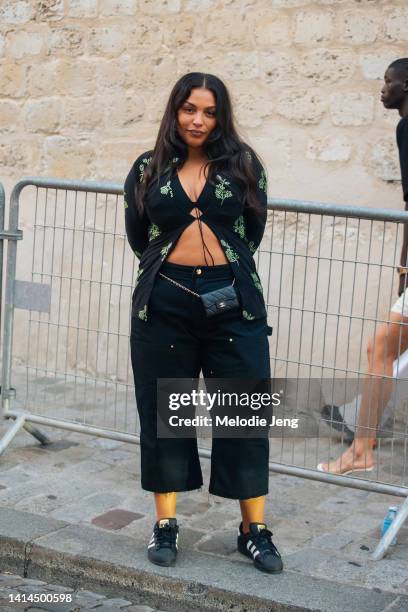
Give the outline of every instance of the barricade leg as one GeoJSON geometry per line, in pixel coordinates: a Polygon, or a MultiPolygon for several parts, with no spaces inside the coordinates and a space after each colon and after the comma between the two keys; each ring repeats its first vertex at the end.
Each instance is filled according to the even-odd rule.
{"type": "Polygon", "coordinates": [[[13,416],[8,418],[13,419],[13,424],[6,432],[2,438],[0,438],[0,455],[2,454],[19,431],[23,428],[34,437],[43,445],[51,443],[51,440],[43,433],[32,425],[26,421],[25,415],[21,415],[15,418],[13,416]]]}
{"type": "Polygon", "coordinates": [[[395,518],[381,539],[374,552],[372,556],[372,560],[379,560],[383,558],[387,551],[394,537],[395,537],[407,518],[408,518],[408,497],[407,497],[398,512],[395,518]]]}

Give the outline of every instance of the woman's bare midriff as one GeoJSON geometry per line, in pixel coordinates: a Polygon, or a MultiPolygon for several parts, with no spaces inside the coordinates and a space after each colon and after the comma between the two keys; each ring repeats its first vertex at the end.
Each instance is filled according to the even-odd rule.
{"type": "MultiPolygon", "coordinates": [[[[201,222],[201,227],[205,244],[212,255],[212,259],[205,249],[206,259],[204,258],[203,247],[198,221],[196,219],[186,228],[180,237],[174,249],[167,258],[166,261],[183,265],[198,266],[227,264],[228,262],[218,239],[204,221],[201,222]]],[[[193,209],[192,213],[196,215],[198,209],[193,209]]]]}

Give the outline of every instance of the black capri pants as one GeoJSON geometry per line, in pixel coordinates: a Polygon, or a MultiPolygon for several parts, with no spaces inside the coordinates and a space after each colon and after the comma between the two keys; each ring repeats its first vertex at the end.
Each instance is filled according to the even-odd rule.
{"type": "MultiPolygon", "coordinates": [[[[157,438],[157,378],[198,378],[201,370],[205,378],[270,378],[270,369],[268,335],[272,332],[265,319],[245,320],[240,310],[231,311],[208,318],[200,299],[158,275],[150,296],[147,322],[132,316],[130,344],[137,405],[140,420],[141,482],[143,489],[158,493],[185,491],[199,489],[203,483],[196,438],[157,438]]],[[[218,496],[234,499],[246,499],[267,494],[269,477],[269,441],[267,437],[257,438],[213,438],[209,492],[218,496]]],[[[233,275],[229,264],[214,266],[188,266],[165,262],[161,269],[164,274],[199,294],[205,293],[231,284],[233,275]]]]}

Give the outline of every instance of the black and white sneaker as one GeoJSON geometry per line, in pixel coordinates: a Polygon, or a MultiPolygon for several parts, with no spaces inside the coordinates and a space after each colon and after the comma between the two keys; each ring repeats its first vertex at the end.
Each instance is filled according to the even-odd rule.
{"type": "Polygon", "coordinates": [[[174,565],[176,560],[178,547],[178,535],[179,529],[176,518],[164,518],[155,523],[152,535],[148,547],[148,559],[153,563],[162,566],[170,566],[174,565]]]}
{"type": "Polygon", "coordinates": [[[272,541],[272,532],[267,529],[265,523],[250,523],[249,529],[249,533],[244,534],[242,528],[242,521],[238,531],[238,537],[237,541],[238,551],[243,554],[252,559],[256,568],[262,571],[272,573],[279,573],[283,570],[283,565],[280,553],[272,541]]]}

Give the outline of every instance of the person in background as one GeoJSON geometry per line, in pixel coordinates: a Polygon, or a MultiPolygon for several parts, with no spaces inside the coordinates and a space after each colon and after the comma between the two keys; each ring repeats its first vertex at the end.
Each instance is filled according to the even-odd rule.
{"type": "MultiPolygon", "coordinates": [[[[368,375],[364,381],[362,397],[354,439],[350,447],[336,460],[318,464],[317,469],[321,471],[344,475],[359,471],[372,471],[374,467],[373,449],[376,443],[375,431],[380,421],[382,412],[390,399],[393,387],[393,363],[408,347],[408,262],[407,258],[408,242],[408,224],[404,224],[403,239],[400,262],[399,275],[398,299],[393,306],[387,320],[379,326],[373,339],[369,342],[367,350],[368,362],[368,375]]],[[[408,210],[408,58],[400,58],[391,63],[385,73],[383,86],[381,92],[381,101],[386,109],[397,110],[401,118],[396,129],[396,137],[399,154],[403,194],[406,210],[408,210]]],[[[338,411],[338,406],[324,406],[323,414],[333,419],[338,411]]]]}

